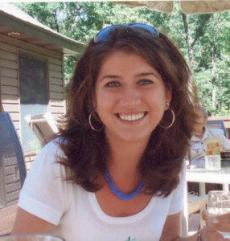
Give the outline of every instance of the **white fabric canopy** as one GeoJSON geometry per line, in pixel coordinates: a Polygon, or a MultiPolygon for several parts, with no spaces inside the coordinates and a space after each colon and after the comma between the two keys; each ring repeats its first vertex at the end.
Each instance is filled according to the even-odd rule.
{"type": "MultiPolygon", "coordinates": [[[[181,10],[185,13],[188,14],[205,13],[209,13],[225,11],[230,9],[230,1],[228,0],[212,0],[206,1],[208,0],[205,0],[201,1],[180,1],[181,10]]],[[[150,9],[162,12],[171,13],[173,10],[174,5],[173,1],[124,1],[116,3],[125,4],[131,7],[138,7],[145,6],[149,8],[150,9]]]]}

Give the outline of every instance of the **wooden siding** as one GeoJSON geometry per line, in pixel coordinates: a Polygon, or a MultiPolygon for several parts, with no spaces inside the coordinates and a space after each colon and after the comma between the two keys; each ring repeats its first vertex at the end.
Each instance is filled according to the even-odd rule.
{"type": "Polygon", "coordinates": [[[27,172],[28,172],[32,164],[32,163],[34,160],[36,156],[36,153],[34,152],[30,152],[32,153],[26,153],[24,156],[26,167],[27,172]]]}
{"type": "Polygon", "coordinates": [[[19,136],[20,138],[20,94],[19,71],[19,65],[18,60],[19,52],[25,52],[33,56],[47,61],[48,65],[48,74],[49,98],[48,111],[52,113],[56,117],[61,114],[65,114],[65,108],[63,76],[63,54],[49,50],[21,41],[8,37],[4,36],[0,34],[0,96],[3,107],[5,111],[9,112],[19,136]]]}
{"type": "Polygon", "coordinates": [[[45,48],[39,47],[33,44],[28,43],[12,38],[0,34],[0,38],[2,43],[5,44],[5,48],[3,48],[7,51],[12,52],[11,49],[15,49],[14,48],[32,52],[41,56],[51,57],[61,61],[61,65],[62,64],[62,60],[60,58],[62,55],[63,54],[56,51],[52,51],[45,48]]]}
{"type": "Polygon", "coordinates": [[[64,91],[63,70],[63,57],[62,55],[62,59],[48,58],[49,64],[49,74],[48,72],[49,78],[49,82],[50,100],[48,108],[48,111],[52,113],[54,117],[58,118],[58,116],[63,114],[66,112],[65,99],[64,91]]]}
{"type": "Polygon", "coordinates": [[[20,108],[20,104],[18,84],[18,60],[17,55],[18,57],[18,51],[16,47],[12,45],[0,41],[0,79],[1,99],[3,107],[5,111],[9,112],[15,126],[17,133],[20,134],[20,114],[19,116],[20,108]]]}

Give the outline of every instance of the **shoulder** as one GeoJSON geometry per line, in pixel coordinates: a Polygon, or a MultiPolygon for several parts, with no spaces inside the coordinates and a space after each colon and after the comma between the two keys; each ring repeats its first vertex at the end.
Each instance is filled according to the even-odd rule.
{"type": "Polygon", "coordinates": [[[39,155],[44,155],[48,154],[52,156],[53,155],[57,155],[63,157],[64,157],[64,153],[61,147],[61,144],[65,143],[64,142],[62,138],[60,137],[59,137],[55,139],[46,144],[42,149],[39,155]]]}
{"type": "Polygon", "coordinates": [[[169,199],[170,203],[168,215],[177,214],[175,213],[181,212],[181,211],[183,208],[185,195],[186,189],[186,181],[185,177],[186,169],[185,165],[183,165],[181,171],[179,175],[179,182],[176,188],[172,192],[169,196],[169,199]]]}
{"type": "Polygon", "coordinates": [[[66,157],[61,147],[62,140],[60,138],[56,138],[45,145],[38,154],[35,159],[33,163],[31,168],[32,170],[36,170],[37,173],[38,171],[39,170],[44,171],[45,168],[47,171],[54,168],[55,170],[61,168],[62,170],[60,163],[61,162],[66,159],[66,157]]]}

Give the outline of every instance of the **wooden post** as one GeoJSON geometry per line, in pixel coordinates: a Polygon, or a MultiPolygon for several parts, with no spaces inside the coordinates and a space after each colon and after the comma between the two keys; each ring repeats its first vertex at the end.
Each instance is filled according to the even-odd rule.
{"type": "Polygon", "coordinates": [[[3,109],[2,101],[1,92],[1,70],[0,72],[0,112],[1,112],[5,111],[3,109]]]}

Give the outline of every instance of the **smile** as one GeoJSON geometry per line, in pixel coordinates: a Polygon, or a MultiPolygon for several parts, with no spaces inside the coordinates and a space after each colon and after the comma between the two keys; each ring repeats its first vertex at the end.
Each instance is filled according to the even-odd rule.
{"type": "Polygon", "coordinates": [[[117,115],[121,120],[128,121],[136,121],[144,118],[144,116],[148,113],[146,112],[139,112],[141,113],[131,114],[117,114],[117,115]]]}

